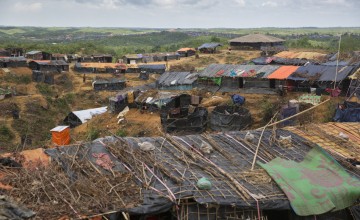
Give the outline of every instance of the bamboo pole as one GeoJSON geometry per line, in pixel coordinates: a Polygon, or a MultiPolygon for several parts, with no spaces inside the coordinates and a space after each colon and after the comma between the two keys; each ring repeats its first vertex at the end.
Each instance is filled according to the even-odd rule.
{"type": "Polygon", "coordinates": [[[320,103],[319,104],[312,107],[296,114],[284,119],[273,123],[263,127],[261,127],[255,130],[259,130],[264,128],[265,127],[269,127],[275,125],[276,125],[283,122],[296,117],[300,115],[316,108],[319,106],[324,104],[328,102],[329,101],[331,100],[329,99],[326,100],[320,103]]]}

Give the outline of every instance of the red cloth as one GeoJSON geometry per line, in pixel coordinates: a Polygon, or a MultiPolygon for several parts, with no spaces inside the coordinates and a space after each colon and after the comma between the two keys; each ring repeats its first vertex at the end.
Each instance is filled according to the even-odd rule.
{"type": "Polygon", "coordinates": [[[91,155],[95,158],[97,158],[96,163],[98,165],[107,170],[111,170],[115,165],[114,164],[111,160],[108,154],[104,153],[94,153],[91,155]]]}
{"type": "Polygon", "coordinates": [[[220,75],[224,74],[225,71],[223,70],[221,70],[217,72],[216,75],[220,75]]]}
{"type": "Polygon", "coordinates": [[[339,88],[332,89],[330,88],[326,88],[325,91],[331,94],[329,95],[332,97],[338,97],[340,95],[341,91],[339,88]]]}

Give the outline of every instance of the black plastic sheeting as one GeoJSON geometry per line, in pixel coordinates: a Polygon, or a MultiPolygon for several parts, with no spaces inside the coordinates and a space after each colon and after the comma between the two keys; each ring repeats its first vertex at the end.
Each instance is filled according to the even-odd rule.
{"type": "Polygon", "coordinates": [[[355,102],[344,102],[344,104],[338,106],[334,117],[334,121],[339,122],[360,122],[360,104],[355,102]]]}
{"type": "Polygon", "coordinates": [[[37,82],[41,82],[49,84],[54,84],[54,73],[52,72],[44,71],[46,72],[42,71],[33,70],[32,73],[32,77],[33,81],[37,82]]]}
{"type": "Polygon", "coordinates": [[[242,130],[247,128],[251,125],[252,121],[252,118],[250,112],[246,108],[238,106],[217,106],[212,112],[210,116],[210,126],[212,130],[217,131],[237,131],[242,130]]]}

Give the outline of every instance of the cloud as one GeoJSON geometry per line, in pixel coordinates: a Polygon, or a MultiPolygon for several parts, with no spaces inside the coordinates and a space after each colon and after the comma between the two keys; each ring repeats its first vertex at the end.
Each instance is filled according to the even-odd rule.
{"type": "Polygon", "coordinates": [[[245,0],[234,0],[235,2],[235,4],[236,2],[238,6],[245,7],[246,3],[245,0]]]}
{"type": "Polygon", "coordinates": [[[261,5],[261,6],[266,7],[277,7],[278,5],[278,3],[274,1],[265,1],[267,2],[263,2],[261,5]]]}
{"type": "MultiPolygon", "coordinates": [[[[70,1],[74,1],[77,3],[81,4],[85,4],[89,6],[96,7],[118,8],[119,7],[129,5],[137,6],[152,7],[158,7],[167,8],[195,6],[195,7],[202,6],[214,5],[220,1],[218,0],[67,0],[70,1]]],[[[245,1],[243,0],[236,0],[239,1],[245,1]]]]}
{"type": "Polygon", "coordinates": [[[14,6],[15,11],[22,11],[20,12],[26,11],[30,11],[34,12],[35,11],[39,11],[43,8],[43,4],[39,2],[30,3],[29,5],[29,3],[25,3],[17,2],[14,6]]]}

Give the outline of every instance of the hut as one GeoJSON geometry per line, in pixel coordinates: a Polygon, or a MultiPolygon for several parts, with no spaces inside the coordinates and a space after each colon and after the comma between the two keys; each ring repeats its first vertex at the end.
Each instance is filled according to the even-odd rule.
{"type": "Polygon", "coordinates": [[[218,106],[211,112],[210,117],[210,126],[212,130],[217,131],[238,131],[246,129],[250,127],[252,123],[252,118],[250,112],[246,108],[239,106],[235,105],[233,106],[218,106]]]}
{"type": "Polygon", "coordinates": [[[92,55],[92,58],[93,62],[108,63],[112,63],[113,57],[112,55],[106,54],[101,54],[99,55],[92,55]]]}
{"type": "Polygon", "coordinates": [[[32,73],[32,77],[33,81],[40,83],[54,84],[54,75],[58,72],[50,71],[45,71],[33,70],[32,73]]]}
{"type": "Polygon", "coordinates": [[[319,65],[315,65],[309,64],[311,65],[302,66],[296,69],[286,80],[291,81],[296,90],[301,91],[310,91],[310,87],[319,90],[318,93],[321,94],[327,88],[334,88],[334,81],[337,87],[339,87],[345,94],[349,88],[350,82],[348,76],[354,72],[355,68],[352,66],[339,66],[319,65]]]}
{"type": "Polygon", "coordinates": [[[44,71],[56,71],[60,73],[64,71],[69,71],[69,64],[62,60],[33,60],[28,63],[29,67],[33,70],[44,71]]]}
{"type": "Polygon", "coordinates": [[[63,121],[64,124],[70,126],[70,128],[73,128],[84,123],[85,123],[93,117],[93,116],[105,113],[106,111],[107,113],[107,107],[102,107],[98,108],[88,109],[84,110],[74,111],[68,114],[63,121]]]}
{"type": "Polygon", "coordinates": [[[223,44],[212,42],[210,43],[205,43],[201,45],[198,49],[201,53],[216,53],[217,47],[223,46],[221,45],[223,44]]]}
{"type": "Polygon", "coordinates": [[[92,85],[95,91],[100,91],[104,90],[111,91],[121,90],[125,88],[126,86],[125,80],[124,80],[113,78],[109,79],[97,79],[93,81],[92,85]]]}
{"type": "Polygon", "coordinates": [[[285,40],[275,37],[267,35],[259,34],[249,34],[251,35],[247,35],[230,40],[229,39],[230,49],[233,50],[259,50],[263,51],[266,55],[271,55],[277,53],[286,49],[284,45],[285,40]]]}
{"type": "Polygon", "coordinates": [[[267,77],[270,81],[270,88],[277,88],[280,86],[285,89],[290,90],[292,90],[294,85],[289,81],[287,79],[290,75],[296,71],[300,67],[294,66],[280,66],[280,67],[267,77]]]}
{"type": "Polygon", "coordinates": [[[207,118],[208,112],[206,108],[201,107],[197,107],[201,101],[201,97],[198,96],[196,97],[186,94],[182,94],[178,95],[172,96],[169,99],[163,100],[162,104],[163,104],[160,108],[160,113],[161,123],[164,131],[170,133],[189,133],[187,132],[201,133],[206,130],[207,122],[207,118]]]}
{"type": "Polygon", "coordinates": [[[21,57],[25,55],[25,50],[22,48],[13,47],[10,47],[5,49],[8,53],[8,56],[13,57],[21,57]]]}
{"type": "Polygon", "coordinates": [[[169,90],[189,90],[193,89],[196,85],[197,77],[198,79],[198,75],[197,73],[183,72],[165,72],[157,79],[156,84],[156,85],[158,89],[169,90]]]}
{"type": "Polygon", "coordinates": [[[27,62],[25,58],[20,56],[21,57],[0,57],[0,68],[5,68],[12,67],[10,68],[22,67],[26,67],[28,66],[27,62]]]}
{"type": "Polygon", "coordinates": [[[66,62],[70,61],[69,60],[66,54],[62,54],[57,53],[53,54],[52,53],[51,60],[62,60],[66,62]]]}
{"type": "Polygon", "coordinates": [[[196,50],[193,48],[182,48],[178,50],[177,49],[177,53],[181,56],[179,57],[187,57],[194,56],[196,54],[196,50]]]}
{"type": "Polygon", "coordinates": [[[50,53],[45,52],[41,51],[30,51],[25,54],[25,58],[33,60],[51,60],[52,54],[50,53]]]}
{"type": "MultiPolygon", "coordinates": [[[[355,150],[359,143],[359,135],[351,132],[360,128],[358,123],[339,128],[340,123],[330,123],[322,126],[312,125],[309,130],[293,127],[281,129],[258,131],[236,131],[225,133],[198,135],[155,137],[105,137],[85,145],[81,148],[75,146],[46,150],[53,160],[68,161],[62,164],[67,171],[72,158],[84,158],[81,155],[70,157],[69,152],[83,152],[89,156],[89,160],[96,160],[90,156],[98,152],[109,156],[108,164],[112,164],[113,172],[117,173],[116,168],[125,169],[135,177],[137,185],[141,188],[141,203],[136,206],[120,210],[129,213],[130,217],[157,218],[170,219],[172,215],[179,219],[201,220],[206,219],[218,220],[223,219],[264,219],[273,220],[277,219],[304,220],[314,216],[318,219],[328,219],[335,218],[347,220],[353,219],[349,212],[357,214],[356,203],[360,193],[358,187],[360,174],[358,169],[345,160],[347,153],[352,154],[350,150],[340,145],[333,146],[325,143],[338,135],[327,130],[326,126],[334,127],[338,131],[342,130],[347,134],[352,135],[347,147],[355,150]],[[335,191],[342,189],[347,193],[335,194],[340,197],[333,198],[332,194],[324,196],[334,205],[316,208],[314,204],[321,204],[324,198],[318,198],[317,194],[313,194],[312,186],[321,187],[326,183],[325,190],[335,191]],[[253,169],[251,168],[256,149],[252,143],[258,143],[261,135],[261,147],[258,152],[253,169]],[[292,137],[291,148],[279,141],[281,136],[292,137]],[[248,141],[245,137],[247,132],[253,134],[253,139],[248,141]],[[305,194],[307,198],[313,198],[314,205],[303,199],[305,194]],[[291,177],[282,171],[291,169],[291,177]],[[291,178],[296,178],[301,184],[291,182],[291,178]],[[339,178],[339,182],[333,183],[334,175],[339,178]],[[151,187],[143,186],[147,182],[151,187]],[[291,189],[286,183],[291,183],[291,189]]],[[[97,169],[106,171],[107,166],[99,166],[97,169]]],[[[115,213],[111,216],[106,217],[110,219],[117,218],[115,213]]]]}
{"type": "Polygon", "coordinates": [[[68,126],[58,126],[50,130],[52,135],[52,142],[54,145],[61,146],[70,144],[70,127],[68,126]]]}
{"type": "Polygon", "coordinates": [[[122,59],[123,63],[128,64],[133,64],[144,63],[144,58],[142,54],[128,54],[130,55],[126,55],[122,57],[122,59]]]}
{"type": "Polygon", "coordinates": [[[125,64],[117,63],[97,63],[93,62],[89,63],[85,62],[76,62],[74,66],[74,70],[77,72],[82,73],[125,73],[126,69],[127,71],[127,67],[125,64]]]}
{"type": "Polygon", "coordinates": [[[146,71],[148,73],[153,73],[162,74],[164,73],[166,69],[166,65],[164,64],[140,64],[142,65],[138,65],[138,70],[139,72],[144,71],[146,71]]]}

